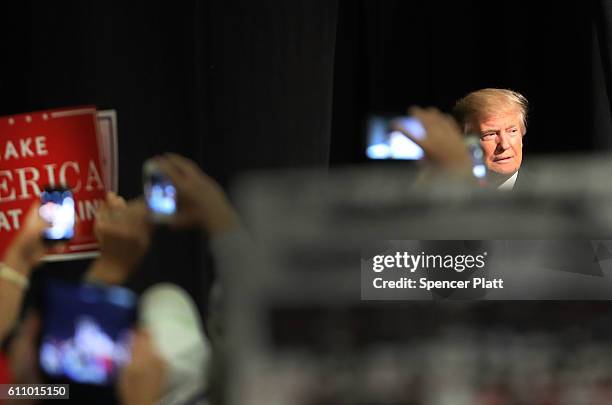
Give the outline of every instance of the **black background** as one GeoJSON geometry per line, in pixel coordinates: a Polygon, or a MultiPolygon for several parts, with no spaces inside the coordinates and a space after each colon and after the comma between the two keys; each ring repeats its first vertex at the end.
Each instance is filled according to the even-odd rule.
{"type": "Polygon", "coordinates": [[[537,154],[597,151],[610,148],[612,128],[606,84],[610,76],[609,63],[610,38],[608,28],[610,2],[585,1],[577,2],[464,1],[452,2],[361,1],[340,3],[336,52],[332,155],[338,162],[351,162],[363,146],[352,141],[361,124],[355,117],[363,117],[370,111],[390,111],[401,114],[408,105],[436,106],[449,113],[456,100],[471,91],[486,87],[509,88],[519,91],[530,101],[529,126],[525,140],[526,156],[537,154]]]}

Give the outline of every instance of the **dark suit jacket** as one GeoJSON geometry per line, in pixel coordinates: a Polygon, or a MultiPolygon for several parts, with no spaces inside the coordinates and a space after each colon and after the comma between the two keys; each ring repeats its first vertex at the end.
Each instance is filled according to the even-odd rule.
{"type": "Polygon", "coordinates": [[[513,191],[523,190],[528,189],[533,186],[532,176],[530,171],[524,167],[520,167],[516,181],[514,185],[513,191]]]}

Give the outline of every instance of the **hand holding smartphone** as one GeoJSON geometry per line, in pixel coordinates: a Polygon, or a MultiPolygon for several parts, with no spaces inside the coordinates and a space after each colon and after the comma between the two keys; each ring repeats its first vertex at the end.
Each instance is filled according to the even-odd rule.
{"type": "Polygon", "coordinates": [[[484,163],[482,150],[479,140],[462,135],[460,129],[451,117],[435,109],[423,109],[414,107],[409,110],[411,115],[392,118],[387,118],[383,116],[375,116],[370,119],[368,126],[368,147],[366,151],[367,155],[370,159],[387,159],[420,160],[427,156],[428,160],[436,165],[460,171],[469,170],[482,186],[486,181],[486,167],[484,163]]]}

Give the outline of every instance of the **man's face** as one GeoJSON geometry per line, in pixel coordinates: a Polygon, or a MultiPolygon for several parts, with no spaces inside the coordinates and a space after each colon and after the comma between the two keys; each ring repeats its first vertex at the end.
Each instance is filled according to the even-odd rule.
{"type": "Polygon", "coordinates": [[[502,175],[510,176],[516,172],[520,167],[522,160],[522,144],[523,130],[521,113],[517,111],[511,110],[493,116],[489,116],[482,119],[474,120],[470,126],[472,131],[477,132],[480,136],[480,140],[484,155],[485,163],[489,171],[502,175]]]}

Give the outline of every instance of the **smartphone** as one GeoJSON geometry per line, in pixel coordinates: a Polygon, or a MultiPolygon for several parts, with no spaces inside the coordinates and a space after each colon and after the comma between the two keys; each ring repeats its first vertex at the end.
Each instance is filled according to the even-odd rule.
{"type": "Polygon", "coordinates": [[[421,160],[424,156],[424,152],[422,148],[396,128],[402,128],[417,138],[423,139],[426,135],[425,129],[418,119],[411,117],[392,117],[379,115],[375,115],[368,118],[367,129],[366,155],[369,159],[378,160],[421,160]]]}
{"type": "Polygon", "coordinates": [[[172,182],[156,163],[154,160],[147,160],[143,166],[143,184],[145,199],[150,212],[151,212],[153,219],[159,222],[167,222],[171,220],[176,213],[177,207],[177,195],[175,186],[172,182]]]}
{"type": "Polygon", "coordinates": [[[467,150],[472,162],[472,173],[482,187],[487,184],[487,170],[486,165],[484,159],[484,153],[481,146],[479,137],[475,135],[467,135],[464,142],[467,150]]]}
{"type": "Polygon", "coordinates": [[[130,332],[136,323],[137,311],[137,298],[135,293],[123,287],[84,283],[73,283],[55,279],[48,279],[43,288],[41,338],[38,351],[39,365],[46,380],[55,383],[73,383],[97,386],[112,386],[120,369],[130,359],[130,332]]]}
{"type": "Polygon", "coordinates": [[[41,193],[41,205],[39,209],[39,215],[52,225],[44,232],[43,237],[45,241],[50,242],[66,241],[73,238],[75,230],[75,203],[71,189],[60,187],[47,187],[41,193]]]}

